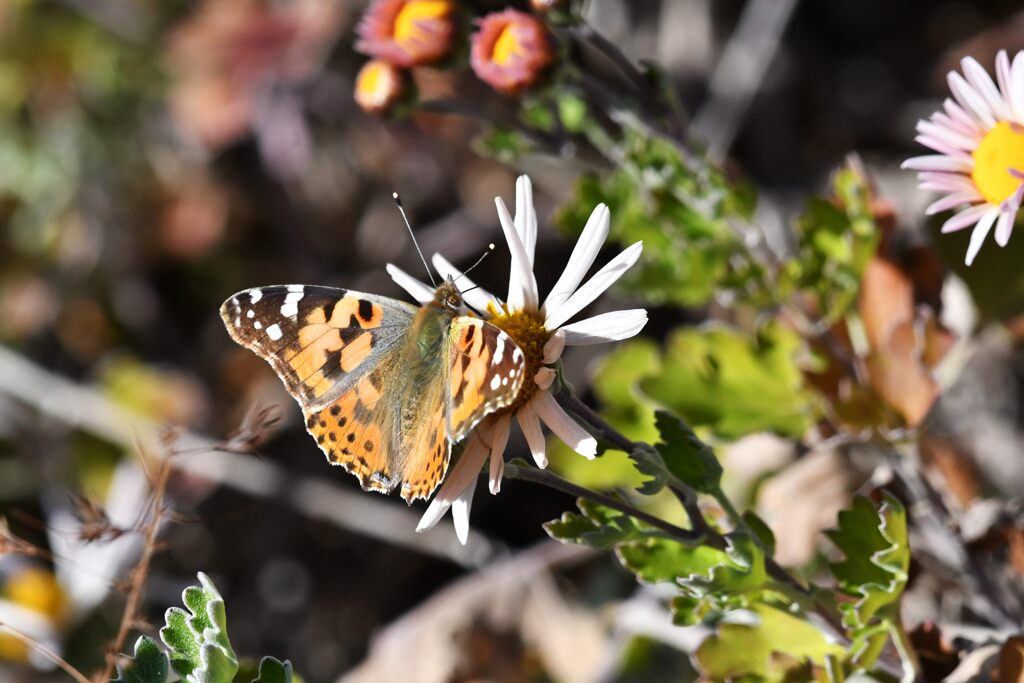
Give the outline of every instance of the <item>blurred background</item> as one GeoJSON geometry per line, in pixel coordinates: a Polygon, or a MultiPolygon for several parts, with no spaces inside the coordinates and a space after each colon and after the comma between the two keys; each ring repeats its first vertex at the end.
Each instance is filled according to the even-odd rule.
{"type": "MultiPolygon", "coordinates": [[[[139,615],[153,625],[200,569],[212,576],[226,598],[232,642],[237,653],[290,658],[306,681],[397,680],[375,672],[376,660],[402,656],[451,680],[586,680],[628,657],[669,657],[667,681],[688,667],[685,659],[647,649],[630,634],[665,639],[666,618],[611,557],[549,544],[540,525],[573,505],[570,497],[509,480],[498,497],[476,492],[471,544],[459,546],[448,521],[423,536],[411,533],[424,507],[360,492],[355,479],[328,465],[301,425],[300,412],[266,364],[230,341],[216,311],[238,289],[276,283],[328,284],[405,298],[383,271],[389,261],[424,275],[390,196],[399,191],[424,249],[465,266],[501,237],[492,198],[512,199],[516,174],[531,174],[541,220],[538,275],[542,292],[554,282],[573,244],[550,220],[587,164],[577,157],[527,157],[510,166],[476,152],[480,123],[458,114],[421,112],[394,118],[368,116],[352,101],[355,75],[366,59],[353,51],[355,25],[366,5],[354,0],[199,0],[179,3],[129,0],[0,0],[0,506],[14,533],[45,552],[0,556],[3,620],[14,614],[84,672],[99,668],[120,621],[124,578],[139,555],[140,540],[129,535],[101,545],[81,543],[82,507],[71,492],[102,502],[111,520],[129,525],[138,517],[147,488],[136,445],[160,423],[176,426],[181,450],[200,449],[168,483],[172,509],[148,578],[139,615]],[[203,449],[233,433],[253,406],[281,405],[279,430],[250,456],[203,449]],[[609,631],[607,604],[624,604],[609,631]],[[416,629],[430,623],[436,642],[416,629]]],[[[990,68],[998,49],[1024,49],[1024,13],[1016,1],[591,0],[585,7],[588,21],[634,60],[654,59],[664,65],[708,151],[759,191],[758,225],[783,244],[793,216],[851,152],[859,153],[883,196],[895,205],[897,243],[907,250],[932,239],[919,220],[928,198],[898,163],[917,153],[912,127],[945,95],[945,73],[968,53],[990,68]]],[[[981,399],[966,388],[971,413],[1001,437],[979,468],[984,485],[1020,492],[1017,403],[1022,356],[999,344],[982,362],[997,387],[981,399]]],[[[1010,319],[1019,312],[1020,272],[1021,240],[985,251],[974,271],[962,273],[963,237],[934,243],[945,266],[965,277],[958,324],[968,330],[976,319],[1010,319]]],[[[466,74],[421,68],[417,86],[435,93],[458,92],[484,108],[501,106],[502,98],[466,74]]],[[[17,640],[0,640],[4,681],[60,678],[17,640]]],[[[855,467],[790,480],[773,494],[781,500],[808,486],[834,486],[836,505],[865,478],[855,467]]],[[[738,475],[768,459],[783,469],[788,446],[765,436],[735,459],[738,475]]],[[[655,308],[646,334],[656,339],[669,325],[705,320],[707,309],[655,308]]],[[[500,294],[509,275],[503,251],[476,271],[477,281],[500,294]]],[[[567,358],[569,374],[584,392],[595,357],[581,350],[567,358]]],[[[800,565],[811,552],[797,547],[788,560],[800,565]]],[[[510,458],[527,454],[523,443],[512,441],[510,458]]]]}

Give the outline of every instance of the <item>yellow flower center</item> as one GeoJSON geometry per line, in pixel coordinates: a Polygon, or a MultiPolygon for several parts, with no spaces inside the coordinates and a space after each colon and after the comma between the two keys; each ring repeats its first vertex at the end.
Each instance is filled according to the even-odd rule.
{"type": "Polygon", "coordinates": [[[357,97],[369,104],[376,105],[382,105],[394,91],[397,85],[393,67],[382,61],[374,60],[367,63],[365,67],[359,73],[356,84],[357,97]]]}
{"type": "Polygon", "coordinates": [[[522,53],[523,48],[516,34],[514,23],[510,22],[502,30],[494,44],[492,52],[492,61],[500,66],[504,66],[514,57],[522,53]]]}
{"type": "Polygon", "coordinates": [[[514,402],[498,413],[514,413],[520,408],[533,396],[537,389],[534,377],[543,366],[544,347],[551,335],[544,325],[544,318],[539,312],[523,310],[508,312],[489,306],[488,309],[492,316],[490,322],[508,334],[516,343],[524,354],[525,364],[525,377],[524,382],[514,402]]]}
{"type": "Polygon", "coordinates": [[[450,0],[409,0],[401,9],[394,20],[393,37],[396,42],[401,42],[421,40],[425,38],[425,32],[418,23],[425,20],[442,19],[447,16],[451,8],[450,0]]]}
{"type": "Polygon", "coordinates": [[[971,177],[979,192],[989,204],[999,205],[1012,195],[1020,187],[1022,180],[1009,173],[1011,169],[1024,171],[1024,128],[1016,124],[1000,122],[987,133],[973,153],[975,165],[971,177]]]}

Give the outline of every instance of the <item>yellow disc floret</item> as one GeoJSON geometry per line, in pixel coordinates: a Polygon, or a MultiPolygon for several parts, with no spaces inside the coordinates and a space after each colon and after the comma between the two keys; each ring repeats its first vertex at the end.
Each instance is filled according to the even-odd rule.
{"type": "Polygon", "coordinates": [[[419,21],[434,19],[443,19],[450,13],[452,6],[450,0],[411,0],[402,7],[395,19],[393,33],[395,41],[400,43],[410,40],[416,41],[425,39],[424,31],[418,26],[419,21]]]}
{"type": "Polygon", "coordinates": [[[523,47],[520,42],[516,33],[516,27],[514,23],[509,23],[502,31],[494,44],[492,55],[492,61],[497,64],[503,66],[507,64],[514,56],[523,51],[523,47]]]}
{"type": "Polygon", "coordinates": [[[1024,128],[1016,124],[1005,122],[1000,122],[987,133],[973,153],[975,165],[972,174],[972,179],[979,192],[988,203],[998,205],[1013,195],[1021,185],[1022,180],[1012,174],[1011,170],[1024,171],[1024,128]]]}
{"type": "Polygon", "coordinates": [[[509,312],[489,306],[488,309],[492,316],[490,322],[508,334],[520,348],[525,358],[525,380],[514,402],[500,413],[515,413],[533,396],[537,389],[534,377],[543,366],[544,348],[551,335],[544,325],[544,316],[539,312],[524,310],[518,310],[509,312]]]}

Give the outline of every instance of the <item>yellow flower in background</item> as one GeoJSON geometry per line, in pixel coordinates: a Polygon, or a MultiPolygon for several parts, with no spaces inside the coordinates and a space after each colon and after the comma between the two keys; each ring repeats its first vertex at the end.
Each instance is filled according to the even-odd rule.
{"type": "MultiPolygon", "coordinates": [[[[54,574],[46,569],[36,566],[26,566],[13,570],[2,587],[2,596],[12,609],[37,613],[39,617],[37,621],[41,624],[45,623],[52,627],[61,621],[67,612],[68,601],[54,574]]],[[[7,633],[0,632],[0,660],[27,662],[31,653],[29,647],[21,640],[7,633]]]]}
{"type": "Polygon", "coordinates": [[[454,32],[454,4],[449,0],[377,0],[365,12],[357,28],[359,38],[355,46],[358,51],[389,63],[397,67],[405,68],[435,62],[449,53],[454,32]]]}
{"type": "Polygon", "coordinates": [[[355,87],[354,98],[360,108],[369,113],[378,114],[386,112],[402,95],[404,89],[403,72],[389,63],[378,59],[372,59],[364,65],[357,76],[355,87]]]}

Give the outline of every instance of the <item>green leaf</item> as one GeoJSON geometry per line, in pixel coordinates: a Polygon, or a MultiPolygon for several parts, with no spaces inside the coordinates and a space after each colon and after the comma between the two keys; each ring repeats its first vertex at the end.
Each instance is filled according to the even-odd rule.
{"type": "Polygon", "coordinates": [[[659,371],[641,380],[640,387],[646,395],[680,415],[695,428],[706,427],[722,438],[733,440],[754,432],[767,431],[790,437],[802,437],[812,423],[816,408],[812,394],[804,389],[803,376],[794,359],[802,343],[794,333],[778,325],[769,325],[754,339],[724,327],[676,330],[669,336],[659,371]]]}
{"type": "Polygon", "coordinates": [[[766,587],[768,580],[764,551],[754,538],[743,532],[736,531],[726,535],[727,545],[725,552],[725,561],[714,565],[706,573],[693,575],[680,580],[680,584],[691,593],[699,597],[711,595],[721,598],[759,591],[766,587]]]}
{"type": "Polygon", "coordinates": [[[764,521],[752,510],[747,510],[741,515],[749,530],[755,535],[768,556],[774,555],[776,545],[775,542],[775,537],[772,531],[764,521]]]}
{"type": "Polygon", "coordinates": [[[697,437],[691,428],[679,418],[665,411],[656,411],[655,421],[662,440],[656,447],[670,473],[680,480],[698,491],[709,493],[716,490],[719,486],[723,470],[712,449],[697,437]]]}
{"type": "Polygon", "coordinates": [[[272,657],[268,656],[260,659],[258,677],[251,683],[292,683],[292,665],[290,661],[286,660],[282,662],[272,657]]]}
{"type": "Polygon", "coordinates": [[[641,580],[648,583],[669,582],[674,583],[695,575],[706,575],[716,567],[729,562],[729,557],[725,552],[706,546],[688,546],[678,542],[665,539],[647,539],[647,540],[621,544],[616,549],[620,562],[641,580]]]}
{"type": "Polygon", "coordinates": [[[641,495],[653,495],[664,488],[668,480],[669,474],[664,460],[657,450],[646,444],[639,444],[629,455],[630,459],[635,463],[637,471],[648,477],[636,489],[641,495]]]}
{"type": "Polygon", "coordinates": [[[697,649],[695,656],[702,673],[715,680],[732,680],[741,675],[757,676],[764,680],[779,680],[791,669],[808,660],[819,666],[824,666],[828,656],[840,656],[845,653],[840,646],[829,642],[817,628],[795,615],[762,603],[752,606],[749,612],[730,614],[714,634],[705,639],[697,649]]]}
{"type": "Polygon", "coordinates": [[[857,496],[850,508],[839,513],[837,529],[826,531],[827,536],[843,553],[846,558],[829,566],[842,591],[856,598],[856,603],[842,605],[844,624],[850,629],[854,641],[853,648],[855,661],[868,664],[877,657],[884,644],[897,603],[907,582],[910,559],[905,510],[899,501],[886,493],[881,504],[877,508],[867,497],[857,496]]]}
{"type": "Polygon", "coordinates": [[[112,679],[110,683],[166,683],[169,672],[169,663],[168,658],[155,640],[146,636],[142,636],[137,639],[134,648],[134,656],[126,666],[119,666],[116,678],[112,679]]]}
{"type": "Polygon", "coordinates": [[[606,550],[623,541],[647,537],[647,532],[639,527],[632,517],[618,511],[598,504],[587,499],[579,498],[577,505],[582,514],[565,512],[560,519],[548,522],[543,525],[546,532],[556,540],[586,545],[599,550],[606,550]]]}
{"type": "Polygon", "coordinates": [[[161,638],[171,651],[171,665],[175,671],[191,683],[230,683],[239,669],[238,660],[227,638],[225,605],[223,599],[210,579],[201,572],[197,574],[201,585],[185,588],[182,600],[189,612],[174,606],[165,613],[165,625],[160,631],[161,638]]]}

